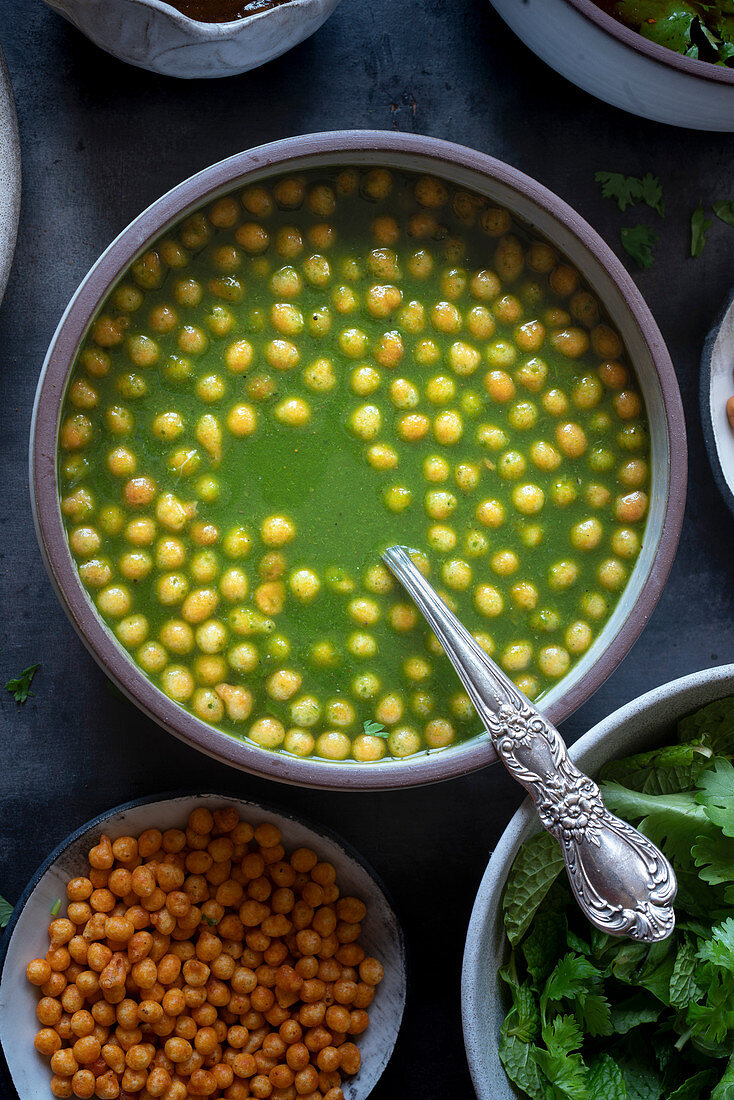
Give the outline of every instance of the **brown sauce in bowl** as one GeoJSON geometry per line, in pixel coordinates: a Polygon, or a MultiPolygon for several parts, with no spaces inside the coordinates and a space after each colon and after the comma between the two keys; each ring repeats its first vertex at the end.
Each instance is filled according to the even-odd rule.
{"type": "Polygon", "coordinates": [[[288,2],[288,0],[166,0],[174,7],[187,17],[201,22],[218,23],[233,21],[243,18],[288,2]]]}

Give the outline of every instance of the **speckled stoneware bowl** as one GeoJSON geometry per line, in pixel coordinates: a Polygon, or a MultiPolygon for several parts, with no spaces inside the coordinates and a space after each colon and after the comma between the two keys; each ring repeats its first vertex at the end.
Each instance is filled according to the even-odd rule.
{"type": "Polygon", "coordinates": [[[11,83],[3,53],[0,48],[0,305],[5,290],[12,262],[17,233],[20,205],[21,183],[21,166],[20,149],[15,108],[11,83]]]}
{"type": "Polygon", "coordinates": [[[385,1069],[397,1040],[406,1000],[406,961],[403,935],[398,919],[378,877],[360,855],[331,831],[265,805],[217,793],[165,795],[121,805],[93,819],[67,838],[36,871],[13,912],[0,946],[0,1041],[19,1100],[40,1100],[51,1095],[49,1085],[51,1075],[47,1060],[36,1052],[32,1043],[38,1027],[35,1010],[39,992],[25,980],[25,970],[29,959],[45,955],[50,911],[57,898],[65,898],[68,879],[87,873],[87,853],[103,831],[113,839],[122,835],[136,835],[149,828],[180,828],[195,807],[236,806],[243,820],[273,822],[280,828],[286,851],[303,846],[313,848],[324,860],[333,863],[342,894],[361,897],[368,906],[360,941],[367,952],[381,961],[386,974],[369,1009],[370,1025],[359,1041],[363,1063],[357,1076],[344,1082],[345,1100],[366,1100],[385,1069]]]}
{"type": "MultiPolygon", "coordinates": [[[[506,961],[507,949],[501,914],[501,901],[507,876],[521,844],[540,829],[536,813],[528,800],[512,818],[492,855],[477,894],[467,934],[462,973],[462,1012],[465,1046],[470,1069],[478,1100],[512,1100],[523,1095],[508,1081],[499,1058],[498,1047],[501,1025],[508,1008],[498,970],[506,961]]],[[[570,750],[571,757],[584,772],[593,776],[610,760],[646,750],[673,736],[677,720],[714,700],[734,695],[734,665],[730,664],[700,671],[666,684],[630,702],[606,718],[578,740],[570,750]]]]}
{"type": "Polygon", "coordinates": [[[234,75],[253,69],[281,55],[313,34],[333,12],[340,0],[285,0],[273,7],[230,22],[208,23],[191,19],[163,0],[46,0],[49,6],[67,19],[98,46],[123,61],[164,75],[185,78],[216,78],[234,75]]]}
{"type": "Polygon", "coordinates": [[[603,11],[591,0],[489,0],[505,21],[535,54],[563,76],[600,99],[642,117],[687,128],[725,132],[734,131],[734,69],[687,57],[647,39],[603,11]]]}
{"type": "Polygon", "coordinates": [[[701,362],[700,383],[700,410],[705,443],[714,478],[724,500],[730,510],[734,515],[734,430],[728,420],[726,409],[727,400],[734,394],[734,291],[732,291],[723,310],[705,341],[701,362]]]}
{"type": "Polygon", "coordinates": [[[334,763],[270,752],[209,726],[173,702],[143,674],[104,624],[81,583],[67,544],[59,505],[56,454],[61,404],[76,351],[97,309],[122,271],[167,227],[214,197],[250,182],[316,166],[377,165],[432,174],[492,198],[554,244],[579,269],[623,337],[643,391],[650,423],[652,484],[650,512],[642,550],[616,610],[590,649],[542,701],[543,710],[558,724],[593,693],[625,656],[652,612],[672,563],[682,522],[686,485],[686,444],[684,418],[675,374],[659,330],[632,279],[611,250],[582,218],[554,194],[508,165],[458,145],[416,135],[362,131],[343,131],[289,139],[233,156],[184,182],[143,212],[110,246],[83,281],[67,309],[50,346],[37,391],[31,442],[32,497],[40,546],[61,601],[88,648],[121,690],[158,722],[191,745],[237,767],[287,782],[355,790],[407,786],[457,776],[497,760],[488,735],[451,747],[397,760],[386,759],[370,764],[345,761],[334,763]]]}

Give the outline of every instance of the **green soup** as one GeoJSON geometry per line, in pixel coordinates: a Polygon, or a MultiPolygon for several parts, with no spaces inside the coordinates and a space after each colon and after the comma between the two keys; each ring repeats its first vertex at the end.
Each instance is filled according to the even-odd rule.
{"type": "Polygon", "coordinates": [[[537,701],[588,649],[614,608],[640,550],[648,501],[648,442],[644,406],[619,338],[572,266],[488,201],[435,179],[388,171],[347,169],[279,179],[218,200],[181,223],[132,266],[106,300],[78,354],[66,395],[60,432],[61,506],[78,572],[102,618],[153,682],[184,708],[232,735],[300,756],[369,761],[444,747],[478,733],[476,718],[435,638],[379,560],[382,548],[405,543],[452,608],[525,693],[537,701]]]}

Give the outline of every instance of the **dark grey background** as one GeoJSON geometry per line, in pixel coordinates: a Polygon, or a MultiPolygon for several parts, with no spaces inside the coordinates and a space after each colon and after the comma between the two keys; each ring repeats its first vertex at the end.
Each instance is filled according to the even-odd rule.
{"type": "Polygon", "coordinates": [[[642,638],[609,682],[564,725],[570,741],[633,696],[687,672],[734,660],[733,521],[714,489],[700,430],[697,392],[701,343],[734,280],[734,230],[717,222],[701,259],[688,256],[688,222],[698,200],[734,199],[734,136],[690,133],[635,119],[585,95],[538,62],[482,0],[344,0],[330,21],[309,41],[261,70],[222,81],[178,82],[126,66],[101,52],[37,0],[0,0],[0,33],[16,94],[24,162],[23,204],[17,255],[0,318],[0,684],[30,663],[41,662],[33,698],[20,708],[0,686],[0,893],[14,901],[38,863],[67,833],[98,812],[125,800],[173,787],[227,787],[304,812],[342,832],[382,873],[402,915],[412,957],[410,998],[397,1053],[374,1094],[375,1099],[471,1097],[461,1037],[459,976],[464,935],[476,889],[496,838],[521,799],[509,779],[497,768],[435,787],[395,793],[337,794],[282,787],[229,770],[183,746],[112,694],[57,604],[37,551],[28,498],[26,455],[32,400],[45,349],[69,297],[102,248],[148,203],[189,174],[244,148],[288,135],[347,127],[392,128],[448,138],[493,154],[526,171],[568,200],[619,250],[619,227],[658,216],[629,210],[625,216],[601,196],[592,176],[599,169],[661,176],[668,208],[653,270],[634,273],[667,339],[679,376],[689,428],[691,485],[683,538],[668,586],[642,638]]]}

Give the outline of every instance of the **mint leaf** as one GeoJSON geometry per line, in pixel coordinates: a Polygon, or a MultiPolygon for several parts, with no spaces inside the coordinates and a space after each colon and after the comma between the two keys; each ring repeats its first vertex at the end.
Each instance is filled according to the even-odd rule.
{"type": "Polygon", "coordinates": [[[699,202],[698,206],[693,212],[691,216],[691,256],[695,258],[700,257],[706,242],[707,234],[713,224],[712,220],[706,218],[702,202],[699,202]]]}
{"type": "Polygon", "coordinates": [[[612,1007],[611,1012],[611,1021],[614,1032],[618,1034],[626,1034],[631,1030],[643,1024],[657,1022],[663,1010],[661,1003],[655,1001],[647,992],[639,992],[612,1007]]]}
{"type": "Polygon", "coordinates": [[[731,756],[734,752],[734,696],[714,701],[679,721],[677,726],[678,738],[681,742],[698,742],[707,746],[716,754],[731,756]]]}
{"type": "Polygon", "coordinates": [[[499,1055],[503,1066],[510,1080],[526,1093],[532,1100],[546,1100],[547,1093],[543,1088],[534,1056],[536,1048],[512,1035],[505,1035],[503,1026],[499,1047],[499,1055]]]}
{"type": "Polygon", "coordinates": [[[711,1070],[703,1070],[689,1078],[674,1091],[668,1098],[668,1100],[698,1100],[705,1095],[704,1086],[710,1084],[711,1078],[711,1070]]]}
{"type": "Polygon", "coordinates": [[[0,928],[4,928],[7,925],[14,908],[14,906],[3,897],[0,895],[0,928]]]}
{"type": "Polygon", "coordinates": [[[549,891],[546,904],[542,905],[536,914],[529,931],[523,940],[520,949],[524,958],[527,970],[537,989],[543,984],[554,967],[557,960],[564,950],[567,931],[567,918],[562,910],[568,903],[568,891],[563,880],[556,880],[549,891]]]}
{"type": "Polygon", "coordinates": [[[635,261],[641,267],[647,269],[653,265],[654,259],[653,248],[659,239],[659,234],[646,224],[642,223],[632,227],[621,228],[621,237],[622,247],[635,261]]]}
{"type": "Polygon", "coordinates": [[[509,874],[503,900],[504,924],[510,942],[515,945],[520,941],[530,925],[538,908],[555,880],[565,866],[559,845],[549,833],[543,832],[527,840],[520,849],[509,874]]]}
{"type": "Polygon", "coordinates": [[[600,775],[602,780],[615,781],[633,790],[654,794],[676,793],[693,788],[701,772],[709,765],[713,750],[701,744],[681,744],[656,749],[619,760],[610,762],[602,768],[600,775]]]}
{"type": "Polygon", "coordinates": [[[696,982],[695,975],[697,963],[697,951],[691,939],[686,937],[678,950],[670,981],[670,1002],[673,1007],[679,1009],[685,1009],[690,1001],[697,999],[701,992],[696,982]]]}
{"type": "Polygon", "coordinates": [[[723,1076],[711,1093],[710,1100],[734,1100],[734,1055],[729,1061],[723,1076]]]}
{"type": "Polygon", "coordinates": [[[713,205],[714,214],[721,220],[730,226],[734,226],[734,201],[730,200],[716,202],[713,205]]]}
{"type": "Polygon", "coordinates": [[[712,767],[702,774],[699,779],[696,800],[703,808],[708,819],[720,828],[725,837],[734,838],[734,767],[728,759],[717,757],[712,767]]]}
{"type": "Polygon", "coordinates": [[[604,1053],[591,1063],[587,1082],[588,1092],[588,1100],[627,1100],[627,1091],[621,1071],[615,1061],[608,1053],[604,1053]]]}
{"type": "Polygon", "coordinates": [[[16,702],[20,704],[24,704],[28,698],[36,694],[29,689],[36,673],[40,667],[39,663],[26,668],[20,673],[18,677],[10,679],[5,685],[6,690],[12,694],[16,702]]]}

